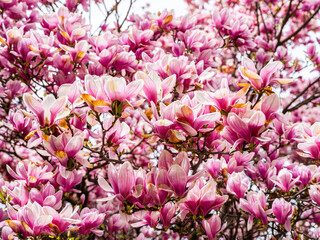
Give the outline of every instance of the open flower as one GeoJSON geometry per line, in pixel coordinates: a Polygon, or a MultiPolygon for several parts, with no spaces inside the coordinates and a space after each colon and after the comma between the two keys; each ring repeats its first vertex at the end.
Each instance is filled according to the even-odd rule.
{"type": "Polygon", "coordinates": [[[28,160],[23,160],[18,163],[16,168],[16,172],[13,171],[9,165],[7,165],[7,170],[11,176],[18,180],[22,180],[26,182],[27,186],[32,187],[38,186],[38,184],[47,182],[53,177],[52,166],[48,163],[40,164],[32,162],[28,160]]]}
{"type": "Polygon", "coordinates": [[[241,198],[239,208],[251,214],[252,214],[249,218],[248,225],[248,229],[251,229],[252,227],[253,222],[253,218],[261,219],[263,224],[266,225],[268,224],[268,219],[267,215],[271,213],[273,209],[266,210],[265,211],[267,202],[265,194],[261,191],[257,192],[252,192],[252,191],[247,194],[247,200],[241,198]]]}
{"type": "Polygon", "coordinates": [[[132,106],[130,102],[132,102],[132,98],[134,98],[139,94],[143,87],[143,80],[137,80],[132,82],[127,85],[124,78],[120,78],[109,76],[94,77],[94,76],[87,75],[85,79],[85,87],[88,94],[82,94],[82,97],[88,104],[92,109],[101,112],[105,112],[111,109],[112,113],[115,115],[121,115],[122,111],[128,106],[132,106]]]}
{"type": "Polygon", "coordinates": [[[22,233],[23,237],[27,239],[27,236],[32,236],[34,237],[39,235],[42,233],[50,233],[51,229],[49,226],[53,219],[52,215],[48,215],[44,210],[44,207],[42,207],[36,202],[24,206],[17,211],[9,204],[7,204],[8,213],[11,220],[7,220],[8,225],[17,233],[22,233]]]}
{"type": "Polygon", "coordinates": [[[292,213],[292,205],[288,202],[287,202],[282,198],[280,199],[275,199],[272,205],[272,210],[277,219],[278,223],[282,225],[284,225],[285,229],[289,232],[291,231],[291,222],[289,218],[289,217],[292,213]]]}
{"type": "Polygon", "coordinates": [[[205,216],[213,209],[218,209],[228,200],[228,196],[226,195],[220,196],[216,194],[216,183],[212,178],[204,185],[199,179],[193,188],[189,192],[183,203],[183,208],[189,212],[194,215],[201,214],[199,215],[205,216]]]}
{"type": "Polygon", "coordinates": [[[41,103],[28,93],[24,93],[23,98],[24,102],[27,106],[36,116],[41,127],[42,126],[46,126],[51,125],[56,121],[68,115],[69,114],[69,110],[65,108],[65,107],[67,103],[68,99],[67,97],[63,97],[56,99],[53,95],[49,95],[45,97],[45,98],[41,103]]]}
{"type": "MultiPolygon", "coordinates": [[[[111,187],[109,184],[105,179],[100,177],[98,180],[99,186],[104,190],[109,193],[113,194],[112,198],[117,197],[120,201],[124,201],[125,200],[132,195],[132,190],[134,186],[135,182],[135,174],[133,169],[130,163],[129,162],[125,162],[120,168],[118,172],[112,163],[109,164],[108,169],[108,177],[110,184],[111,182],[111,187]]],[[[103,201],[104,199],[100,199],[100,201],[103,201]]],[[[109,200],[109,198],[105,199],[109,200]]]]}
{"type": "Polygon", "coordinates": [[[216,235],[218,234],[221,227],[221,220],[218,215],[214,215],[208,220],[204,220],[202,221],[202,225],[205,230],[207,234],[208,239],[210,240],[214,240],[216,239],[216,235]]]}
{"type": "Polygon", "coordinates": [[[285,84],[289,83],[293,81],[293,79],[272,78],[273,75],[283,68],[283,64],[279,61],[269,62],[265,67],[261,69],[260,74],[258,74],[258,73],[253,62],[253,61],[246,57],[243,57],[242,62],[242,66],[240,66],[240,72],[243,77],[250,82],[253,87],[257,90],[260,90],[265,88],[271,84],[272,82],[276,82],[280,84],[285,84]]]}
{"type": "Polygon", "coordinates": [[[79,132],[73,136],[72,135],[67,133],[63,133],[57,137],[53,136],[55,135],[50,135],[49,140],[50,141],[44,141],[43,143],[46,150],[52,155],[58,158],[60,163],[64,166],[67,167],[67,166],[71,169],[74,164],[73,160],[71,159],[76,159],[79,163],[87,167],[91,167],[91,166],[87,161],[84,156],[85,154],[84,153],[80,151],[84,144],[83,132],[79,132]]]}
{"type": "Polygon", "coordinates": [[[227,121],[228,125],[224,128],[222,133],[226,140],[234,144],[234,147],[238,146],[239,144],[244,142],[251,143],[261,140],[260,135],[265,129],[266,118],[263,112],[259,111],[252,110],[248,110],[244,115],[238,115],[232,112],[228,114],[227,121]]]}
{"type": "Polygon", "coordinates": [[[156,104],[160,101],[164,101],[169,99],[172,95],[170,92],[171,92],[176,83],[176,76],[172,75],[168,77],[162,81],[161,80],[159,76],[155,71],[151,71],[148,75],[145,73],[141,71],[140,71],[135,74],[135,78],[138,80],[142,79],[144,82],[143,92],[145,96],[149,103],[152,101],[156,104]]]}

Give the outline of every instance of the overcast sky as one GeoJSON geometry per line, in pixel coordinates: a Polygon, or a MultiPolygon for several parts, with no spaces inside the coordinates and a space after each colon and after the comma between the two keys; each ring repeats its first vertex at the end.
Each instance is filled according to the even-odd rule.
{"type": "MultiPolygon", "coordinates": [[[[142,15],[145,11],[149,11],[155,13],[161,12],[165,9],[169,10],[174,9],[176,16],[180,16],[187,13],[186,9],[188,5],[182,0],[137,0],[134,4],[132,8],[131,13],[140,14],[142,15]],[[145,8],[148,3],[149,7],[145,8]]],[[[93,32],[100,25],[104,18],[102,12],[105,12],[103,7],[98,8],[96,5],[93,5],[91,9],[91,22],[93,32]]],[[[125,16],[127,10],[129,5],[129,0],[123,0],[119,8],[120,16],[125,16]]],[[[111,8],[110,4],[114,1],[104,0],[107,8],[111,8]]],[[[114,20],[115,22],[115,18],[111,18],[107,21],[111,25],[114,20]]]]}
{"type": "Polygon", "coordinates": [[[137,1],[134,6],[134,12],[143,12],[142,7],[146,5],[148,2],[150,5],[151,6],[147,9],[151,12],[158,12],[163,10],[167,8],[168,10],[173,9],[174,9],[176,14],[178,15],[182,15],[186,13],[186,3],[182,0],[137,0],[137,1]]]}

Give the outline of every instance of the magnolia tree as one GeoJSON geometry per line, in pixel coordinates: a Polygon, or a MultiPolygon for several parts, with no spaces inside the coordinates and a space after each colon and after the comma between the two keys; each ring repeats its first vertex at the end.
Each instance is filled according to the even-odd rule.
{"type": "Polygon", "coordinates": [[[320,58],[317,54],[320,0],[267,0],[261,1],[239,0],[186,0],[189,14],[179,17],[172,11],[136,15],[130,11],[133,2],[87,1],[0,0],[0,191],[0,232],[3,239],[247,239],[319,239],[320,235],[320,102],[320,58]],[[93,6],[104,14],[104,20],[96,31],[89,26],[95,16],[93,6]]]}

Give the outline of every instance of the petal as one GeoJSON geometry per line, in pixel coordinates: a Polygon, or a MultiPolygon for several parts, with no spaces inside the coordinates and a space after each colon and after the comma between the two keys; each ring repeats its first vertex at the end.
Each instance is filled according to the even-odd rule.
{"type": "Polygon", "coordinates": [[[45,226],[52,222],[53,218],[52,216],[48,215],[43,215],[39,217],[38,217],[35,223],[35,226],[45,226]]]}
{"type": "Polygon", "coordinates": [[[104,191],[109,192],[114,192],[114,191],[107,181],[103,178],[101,177],[98,178],[98,183],[99,185],[104,191]]]}
{"type": "Polygon", "coordinates": [[[248,121],[248,125],[249,131],[250,131],[252,136],[258,136],[262,127],[263,126],[264,126],[266,119],[265,115],[260,111],[256,111],[251,117],[249,123],[248,121]]]}
{"type": "Polygon", "coordinates": [[[27,106],[37,117],[39,121],[40,125],[44,125],[44,109],[41,103],[38,101],[28,93],[25,93],[23,96],[23,98],[24,102],[27,106]]]}
{"type": "Polygon", "coordinates": [[[60,111],[62,111],[66,105],[68,100],[68,99],[65,95],[65,97],[60,97],[59,99],[55,100],[53,104],[50,107],[50,114],[51,112],[50,120],[51,125],[55,120],[56,117],[60,111]]]}
{"type": "Polygon", "coordinates": [[[118,182],[118,174],[113,164],[111,162],[108,166],[108,179],[111,184],[112,187],[115,193],[119,193],[118,182]]]}
{"type": "Polygon", "coordinates": [[[70,139],[66,146],[64,151],[67,153],[68,157],[74,157],[81,149],[83,147],[84,141],[83,137],[80,135],[78,135],[70,139]]]}
{"type": "Polygon", "coordinates": [[[275,73],[283,68],[283,64],[279,61],[274,61],[276,62],[270,62],[260,71],[260,75],[262,79],[263,83],[263,87],[265,87],[269,85],[271,76],[275,73]]]}
{"type": "Polygon", "coordinates": [[[280,108],[280,99],[277,94],[273,94],[271,95],[266,97],[262,102],[261,106],[261,110],[265,115],[267,120],[270,120],[270,115],[275,112],[280,108]]]}
{"type": "Polygon", "coordinates": [[[249,70],[253,72],[257,72],[253,61],[247,57],[243,57],[242,60],[242,66],[249,70]]]}
{"type": "Polygon", "coordinates": [[[163,98],[167,93],[171,92],[176,83],[176,75],[175,74],[168,77],[162,81],[161,86],[163,92],[162,93],[163,97],[162,95],[163,98]]]}
{"type": "Polygon", "coordinates": [[[135,79],[140,80],[142,79],[144,82],[143,90],[149,102],[153,101],[156,105],[157,103],[157,89],[158,89],[156,81],[158,80],[161,82],[158,76],[157,77],[155,82],[155,80],[150,78],[147,74],[141,71],[138,71],[135,75],[135,79]]]}
{"type": "Polygon", "coordinates": [[[164,169],[168,170],[172,164],[173,163],[173,159],[171,153],[169,151],[165,150],[163,150],[159,158],[158,163],[158,168],[163,169],[164,169]]]}
{"type": "Polygon", "coordinates": [[[206,105],[210,105],[215,104],[215,97],[214,93],[210,92],[202,91],[196,91],[195,93],[195,97],[198,102],[206,105]]]}
{"type": "Polygon", "coordinates": [[[245,78],[249,80],[255,89],[260,89],[262,86],[262,80],[260,76],[255,72],[251,71],[247,69],[242,66],[241,65],[239,69],[241,74],[244,78],[245,78]]]}
{"type": "Polygon", "coordinates": [[[197,130],[201,128],[205,125],[209,123],[215,122],[221,118],[221,116],[220,112],[212,112],[214,113],[210,113],[202,115],[195,120],[193,124],[193,127],[197,130]]]}
{"type": "Polygon", "coordinates": [[[126,90],[125,97],[128,101],[129,100],[134,97],[135,97],[140,93],[143,88],[144,84],[143,80],[137,80],[133,82],[132,82],[126,86],[126,90]]]}
{"type": "Polygon", "coordinates": [[[294,79],[290,79],[280,78],[274,78],[270,81],[274,82],[273,81],[278,83],[281,84],[286,84],[290,83],[294,81],[294,79]]]}
{"type": "Polygon", "coordinates": [[[6,165],[7,170],[10,175],[14,178],[18,180],[26,180],[27,178],[27,176],[23,176],[26,178],[24,178],[21,176],[20,176],[13,171],[9,165],[6,165]]]}
{"type": "Polygon", "coordinates": [[[109,77],[106,81],[105,86],[105,91],[107,92],[108,96],[111,101],[117,100],[121,102],[125,99],[125,97],[126,91],[125,93],[126,86],[126,82],[124,78],[109,77]]]}
{"type": "Polygon", "coordinates": [[[135,177],[133,169],[130,163],[129,162],[125,162],[121,167],[119,173],[118,185],[119,189],[119,193],[125,198],[129,196],[134,185],[135,177]]]}
{"type": "Polygon", "coordinates": [[[43,202],[43,205],[46,206],[52,206],[56,204],[57,202],[57,200],[55,196],[51,195],[51,196],[46,197],[43,202]]]}
{"type": "Polygon", "coordinates": [[[168,172],[168,177],[169,181],[173,188],[176,194],[181,197],[184,194],[187,181],[187,176],[184,170],[179,166],[175,164],[176,165],[171,166],[171,167],[168,172]]]}
{"type": "Polygon", "coordinates": [[[251,134],[249,130],[248,129],[248,125],[239,118],[240,117],[233,113],[230,113],[228,116],[228,123],[232,130],[237,133],[244,139],[245,139],[249,142],[250,142],[251,136],[251,134]]]}

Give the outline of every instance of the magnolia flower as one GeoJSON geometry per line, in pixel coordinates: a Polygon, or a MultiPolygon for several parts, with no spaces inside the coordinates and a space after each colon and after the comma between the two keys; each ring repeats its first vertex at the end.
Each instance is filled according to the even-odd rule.
{"type": "Polygon", "coordinates": [[[38,186],[39,183],[45,183],[50,180],[53,176],[52,167],[49,163],[40,164],[31,162],[32,161],[27,160],[23,160],[18,163],[16,168],[16,172],[13,171],[9,165],[6,166],[8,171],[11,176],[18,180],[22,180],[26,182],[27,186],[32,187],[38,186]]]}
{"type": "Polygon", "coordinates": [[[177,206],[172,204],[173,203],[168,202],[165,206],[160,209],[160,219],[162,223],[164,228],[168,228],[170,227],[170,223],[176,212],[177,208],[177,206]]]}
{"type": "Polygon", "coordinates": [[[49,224],[53,221],[53,216],[49,215],[44,211],[44,207],[42,207],[36,202],[24,206],[17,211],[9,204],[7,203],[8,214],[9,214],[11,220],[7,221],[8,225],[12,228],[12,230],[18,233],[22,233],[23,237],[26,238],[29,236],[33,236],[34,237],[39,235],[42,233],[50,233],[51,231],[49,224]]]}
{"type": "Polygon", "coordinates": [[[32,188],[30,191],[30,199],[32,202],[36,202],[40,204],[42,206],[49,206],[55,209],[60,209],[62,205],[62,198],[63,192],[60,190],[56,192],[55,193],[55,189],[48,181],[46,185],[42,185],[40,191],[36,188],[32,188]]]}
{"type": "Polygon", "coordinates": [[[180,101],[176,102],[175,114],[177,118],[177,123],[188,135],[195,136],[200,132],[206,132],[212,130],[215,126],[215,122],[221,118],[221,114],[218,112],[204,113],[204,107],[200,104],[194,101],[195,99],[190,100],[189,96],[184,96],[180,101]],[[210,125],[206,128],[204,128],[204,125],[210,125]]]}
{"type": "Polygon", "coordinates": [[[115,115],[120,114],[124,109],[126,107],[131,105],[132,98],[136,97],[139,94],[143,87],[143,80],[137,80],[132,82],[127,85],[124,78],[111,77],[111,76],[94,77],[89,75],[87,75],[85,79],[85,84],[86,90],[89,94],[81,94],[82,97],[88,104],[92,109],[101,112],[106,112],[110,107],[112,111],[115,115]]]}
{"type": "Polygon", "coordinates": [[[72,205],[71,204],[67,204],[59,213],[58,211],[54,209],[49,207],[44,207],[43,209],[45,213],[49,215],[53,218],[49,226],[54,229],[54,231],[58,233],[62,233],[69,229],[71,231],[75,229],[76,228],[72,227],[73,225],[78,224],[81,222],[78,212],[79,207],[77,206],[73,209],[72,205]]]}
{"type": "Polygon", "coordinates": [[[67,116],[69,114],[69,110],[65,108],[68,98],[66,97],[62,97],[57,99],[52,95],[47,95],[43,101],[41,103],[28,93],[24,93],[23,98],[24,102],[27,106],[36,116],[40,125],[43,127],[44,126],[52,125],[56,121],[67,116]]]}
{"type": "Polygon", "coordinates": [[[292,205],[288,202],[287,202],[282,198],[280,199],[275,199],[272,205],[272,210],[277,219],[277,222],[278,220],[279,224],[284,225],[285,229],[289,232],[291,231],[291,222],[289,218],[289,217],[292,213],[292,205]]]}
{"type": "Polygon", "coordinates": [[[242,62],[242,66],[240,66],[240,72],[243,77],[250,82],[253,87],[257,90],[260,90],[265,88],[271,84],[272,82],[276,82],[280,84],[285,84],[289,83],[293,81],[293,79],[272,78],[273,73],[274,74],[283,68],[283,64],[280,61],[270,62],[263,68],[261,69],[260,74],[258,74],[254,64],[253,61],[246,57],[243,57],[242,62]]]}
{"type": "Polygon", "coordinates": [[[175,160],[173,161],[171,154],[166,151],[164,151],[161,155],[158,162],[158,167],[167,171],[167,175],[168,181],[170,186],[166,185],[167,186],[162,186],[163,190],[166,190],[170,192],[173,191],[178,197],[182,197],[186,195],[187,192],[191,190],[195,183],[193,181],[203,174],[202,170],[192,176],[188,176],[190,169],[190,161],[186,153],[187,152],[180,152],[177,156],[175,160]],[[193,184],[186,185],[192,181],[193,184]]]}
{"type": "MultiPolygon", "coordinates": [[[[70,47],[66,45],[60,44],[59,46],[64,50],[70,54],[72,61],[74,61],[76,63],[80,63],[84,61],[85,60],[89,59],[89,55],[87,53],[89,46],[88,42],[86,40],[82,40],[76,43],[74,48],[70,47]]],[[[67,38],[67,40],[69,36],[64,32],[64,36],[68,37],[67,38]]]]}
{"type": "Polygon", "coordinates": [[[82,180],[83,174],[78,171],[74,169],[73,171],[67,171],[66,168],[60,165],[59,170],[56,174],[55,177],[56,182],[64,192],[70,192],[73,188],[75,186],[79,184],[82,180]]]}
{"type": "MultiPolygon", "coordinates": [[[[109,164],[108,169],[108,177],[110,184],[111,182],[111,187],[109,184],[104,178],[100,177],[98,180],[99,186],[104,190],[109,193],[110,193],[114,194],[112,198],[117,197],[120,201],[124,201],[125,200],[129,197],[131,196],[135,181],[135,174],[133,169],[130,163],[129,162],[125,162],[120,168],[118,172],[112,163],[109,164]]],[[[107,199],[100,199],[100,201],[109,200],[109,198],[105,198],[107,199]]]]}
{"type": "Polygon", "coordinates": [[[101,213],[99,213],[97,209],[95,209],[83,208],[80,214],[80,222],[78,223],[79,229],[78,231],[82,234],[85,235],[90,233],[91,232],[92,232],[97,235],[100,236],[103,234],[103,231],[98,229],[95,229],[103,223],[105,216],[105,214],[101,213]]]}
{"type": "Polygon", "coordinates": [[[26,135],[31,131],[32,125],[32,121],[30,118],[26,117],[25,116],[21,110],[19,110],[15,112],[10,112],[10,120],[12,124],[13,124],[15,129],[19,132],[25,135],[26,135]]]}
{"type": "Polygon", "coordinates": [[[220,196],[216,194],[216,182],[211,179],[204,185],[199,179],[193,188],[189,191],[187,196],[184,201],[183,206],[184,211],[186,210],[192,214],[195,215],[201,214],[199,215],[205,216],[213,209],[218,209],[228,200],[228,196],[226,195],[220,196]]]}
{"type": "Polygon", "coordinates": [[[247,200],[242,198],[240,199],[240,203],[239,208],[240,208],[247,212],[251,214],[248,221],[248,229],[251,229],[252,227],[253,222],[253,218],[256,218],[261,219],[263,224],[266,225],[268,224],[268,219],[267,215],[271,213],[272,211],[271,209],[267,210],[265,210],[266,206],[267,203],[265,194],[261,191],[257,192],[253,192],[251,191],[246,196],[247,200]]]}
{"type": "Polygon", "coordinates": [[[249,180],[243,172],[239,173],[233,172],[229,177],[228,175],[227,187],[226,189],[228,193],[235,195],[238,199],[246,197],[245,196],[245,194],[248,189],[249,180]]]}
{"type": "Polygon", "coordinates": [[[204,220],[202,221],[202,225],[206,232],[207,236],[209,240],[214,240],[216,239],[216,235],[221,231],[221,220],[218,215],[214,215],[208,220],[204,220]]]}
{"type": "Polygon", "coordinates": [[[250,143],[258,141],[265,141],[265,139],[259,136],[265,129],[266,118],[263,112],[259,111],[252,110],[248,110],[243,116],[236,114],[232,112],[228,114],[227,121],[228,125],[223,128],[222,134],[227,141],[234,144],[234,147],[238,146],[240,143],[244,142],[250,143]]]}
{"type": "Polygon", "coordinates": [[[81,150],[84,144],[84,140],[82,132],[78,132],[80,133],[73,135],[75,136],[71,136],[71,134],[63,133],[57,137],[53,136],[55,135],[50,135],[49,140],[50,141],[44,141],[43,143],[46,150],[52,155],[58,158],[60,163],[64,166],[72,167],[73,164],[72,164],[68,161],[73,158],[77,160],[82,165],[87,167],[91,167],[90,163],[86,160],[85,155],[81,150]]]}
{"type": "Polygon", "coordinates": [[[149,103],[153,101],[156,105],[159,101],[164,101],[168,100],[171,96],[171,92],[176,83],[176,76],[172,75],[168,77],[162,81],[161,80],[159,76],[155,71],[151,71],[148,75],[142,71],[138,71],[135,75],[135,79],[137,80],[141,80],[141,78],[144,82],[143,92],[145,97],[148,101],[149,103]]]}
{"type": "Polygon", "coordinates": [[[281,169],[276,178],[277,179],[272,181],[281,189],[281,190],[285,192],[289,192],[295,185],[299,183],[299,178],[293,179],[291,171],[287,170],[289,169],[283,168],[285,169],[281,169]]]}
{"type": "Polygon", "coordinates": [[[311,185],[309,191],[310,198],[319,205],[320,205],[320,186],[318,185],[311,185]]]}
{"type": "Polygon", "coordinates": [[[298,144],[298,148],[303,152],[299,152],[297,153],[303,157],[310,157],[315,159],[319,159],[320,157],[320,122],[316,122],[310,127],[304,126],[304,130],[302,142],[303,141],[304,142],[298,144]]]}
{"type": "Polygon", "coordinates": [[[213,91],[215,92],[205,91],[196,91],[195,94],[195,98],[201,103],[207,105],[211,105],[218,109],[220,111],[228,112],[233,108],[241,108],[246,106],[247,104],[241,102],[241,98],[246,94],[249,88],[249,86],[244,87],[234,94],[230,91],[227,79],[222,79],[220,89],[213,91]]]}
{"type": "Polygon", "coordinates": [[[132,82],[127,85],[125,80],[124,78],[108,77],[105,83],[105,90],[107,94],[110,101],[117,101],[121,102],[125,100],[129,100],[135,97],[139,94],[142,89],[144,84],[142,80],[137,80],[132,82]]]}

